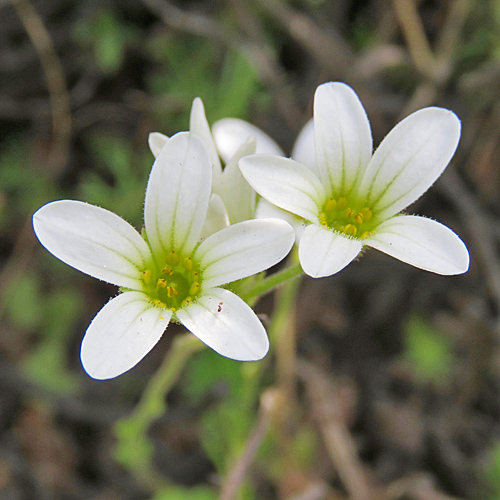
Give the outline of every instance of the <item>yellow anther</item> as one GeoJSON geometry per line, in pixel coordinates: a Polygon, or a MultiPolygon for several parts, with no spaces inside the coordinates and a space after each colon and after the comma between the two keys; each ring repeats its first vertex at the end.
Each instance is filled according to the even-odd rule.
{"type": "Polygon", "coordinates": [[[152,280],[152,271],[148,269],[148,270],[143,271],[142,276],[143,282],[146,284],[150,284],[152,280]]]}
{"type": "Polygon", "coordinates": [[[185,257],[187,258],[183,258],[182,263],[183,267],[188,271],[191,271],[193,268],[193,263],[191,258],[189,257],[185,257]]]}
{"type": "Polygon", "coordinates": [[[179,295],[178,294],[177,290],[173,287],[171,286],[167,286],[167,294],[169,298],[171,298],[175,295],[179,295]]]}
{"type": "Polygon", "coordinates": [[[161,278],[157,280],[157,287],[161,288],[165,288],[167,285],[167,281],[165,279],[161,278]]]}
{"type": "Polygon", "coordinates": [[[367,222],[371,220],[373,214],[371,209],[367,207],[366,207],[362,209],[360,213],[363,214],[364,222],[367,222]]]}
{"type": "Polygon", "coordinates": [[[178,256],[175,251],[173,251],[168,254],[167,255],[165,261],[166,259],[167,264],[174,266],[176,266],[179,264],[180,260],[178,256]]]}
{"type": "Polygon", "coordinates": [[[323,226],[327,226],[326,216],[324,212],[322,212],[319,217],[319,221],[323,226]]]}
{"type": "Polygon", "coordinates": [[[346,208],[346,215],[348,218],[353,217],[356,213],[355,211],[349,208],[346,208]]]}
{"type": "Polygon", "coordinates": [[[154,305],[159,307],[166,308],[166,304],[159,299],[154,299],[153,302],[154,305]]]}
{"type": "Polygon", "coordinates": [[[336,206],[337,210],[342,210],[346,208],[347,208],[347,201],[345,197],[343,196],[341,196],[337,201],[337,202],[336,206]]]}
{"type": "Polygon", "coordinates": [[[370,236],[370,233],[366,231],[360,236],[360,239],[365,239],[370,236]]]}
{"type": "Polygon", "coordinates": [[[357,231],[356,227],[353,224],[349,224],[345,226],[343,231],[344,231],[345,234],[353,236],[356,236],[357,231]]]}
{"type": "Polygon", "coordinates": [[[189,296],[187,297],[182,301],[181,306],[182,307],[183,307],[192,302],[193,298],[189,296]]]}
{"type": "Polygon", "coordinates": [[[192,295],[196,295],[199,292],[200,288],[200,284],[196,282],[192,284],[189,291],[189,295],[194,296],[192,295]]]}
{"type": "Polygon", "coordinates": [[[335,199],[331,198],[326,202],[324,210],[328,213],[332,212],[336,209],[337,203],[335,199]]]}
{"type": "Polygon", "coordinates": [[[171,275],[173,274],[173,270],[169,266],[165,266],[161,271],[163,274],[167,275],[171,275]]]}
{"type": "Polygon", "coordinates": [[[354,219],[356,223],[361,224],[363,222],[364,218],[363,214],[361,213],[359,213],[355,215],[354,219]]]}
{"type": "Polygon", "coordinates": [[[192,281],[194,282],[198,282],[199,280],[199,276],[198,272],[193,272],[191,278],[192,281]]]}

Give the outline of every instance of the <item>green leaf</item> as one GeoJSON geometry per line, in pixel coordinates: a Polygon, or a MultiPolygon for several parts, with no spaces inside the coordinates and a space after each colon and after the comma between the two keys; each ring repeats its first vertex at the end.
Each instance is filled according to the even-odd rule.
{"type": "Polygon", "coordinates": [[[200,402],[208,392],[214,390],[218,384],[227,393],[225,397],[231,399],[239,392],[243,384],[243,380],[241,368],[241,363],[221,356],[211,350],[207,350],[198,354],[197,358],[190,361],[182,382],[183,391],[195,404],[200,402]]]}
{"type": "Polygon", "coordinates": [[[27,376],[33,379],[36,383],[56,392],[65,393],[71,393],[76,391],[78,387],[78,377],[67,369],[67,345],[73,333],[73,327],[79,318],[83,305],[80,294],[74,288],[55,291],[45,302],[43,310],[43,324],[40,330],[42,337],[38,346],[27,358],[22,365],[27,376]]]}
{"type": "Polygon", "coordinates": [[[217,500],[218,496],[214,490],[206,486],[189,487],[177,486],[168,486],[170,487],[164,488],[155,495],[151,500],[217,500]]]}
{"type": "Polygon", "coordinates": [[[41,322],[43,311],[39,279],[37,275],[33,274],[25,274],[12,281],[8,286],[5,292],[4,305],[7,315],[14,326],[22,330],[32,330],[38,326],[41,322]]]}
{"type": "Polygon", "coordinates": [[[417,316],[412,316],[406,326],[405,337],[405,356],[412,366],[417,376],[425,381],[437,381],[445,379],[449,375],[452,365],[453,358],[452,347],[449,341],[442,332],[434,328],[421,318],[417,316]]]}

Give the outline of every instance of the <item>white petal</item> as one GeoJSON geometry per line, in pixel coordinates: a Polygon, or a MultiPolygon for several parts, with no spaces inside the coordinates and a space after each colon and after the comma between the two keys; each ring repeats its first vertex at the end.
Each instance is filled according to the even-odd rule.
{"type": "Polygon", "coordinates": [[[247,141],[248,138],[255,137],[257,145],[256,153],[261,154],[273,154],[283,156],[284,154],[278,144],[263,131],[251,124],[243,120],[232,118],[227,118],[214,122],[212,130],[216,146],[219,153],[223,160],[227,164],[233,156],[240,145],[247,141]]]}
{"type": "Polygon", "coordinates": [[[81,346],[81,359],[84,369],[91,377],[102,380],[118,376],[135,366],[159,341],[172,315],[171,311],[154,307],[149,303],[146,295],[138,292],[124,292],[113,299],[104,306],[94,319],[88,328],[81,346]]]}
{"type": "Polygon", "coordinates": [[[386,221],[376,228],[376,232],[369,238],[362,242],[413,266],[442,275],[454,275],[466,272],[469,267],[469,253],[464,243],[454,232],[447,227],[433,220],[416,216],[397,216],[386,221]]]}
{"type": "Polygon", "coordinates": [[[263,326],[251,308],[240,298],[227,290],[215,288],[209,290],[193,304],[177,312],[177,316],[184,326],[208,346],[223,356],[240,361],[252,361],[261,359],[267,354],[269,347],[268,337],[263,326]]]}
{"type": "Polygon", "coordinates": [[[256,142],[254,138],[250,138],[239,147],[223,171],[221,182],[221,192],[230,220],[232,224],[253,218],[255,214],[256,196],[255,192],[244,178],[238,166],[238,162],[243,157],[255,153],[256,142]]]}
{"type": "Polygon", "coordinates": [[[305,273],[314,278],[324,277],[332,275],[340,271],[356,258],[362,248],[361,240],[350,238],[339,233],[325,229],[319,226],[311,224],[307,226],[303,233],[299,243],[299,261],[305,273]]]}
{"type": "Polygon", "coordinates": [[[221,172],[221,164],[206,116],[204,106],[202,100],[198,97],[194,99],[191,110],[190,119],[190,131],[193,132],[200,137],[205,143],[210,154],[213,172],[213,189],[217,192],[220,180],[221,172]]]}
{"type": "Polygon", "coordinates": [[[295,238],[293,229],[287,222],[277,219],[254,219],[230,226],[212,235],[201,243],[195,254],[195,260],[199,261],[203,272],[203,287],[214,287],[244,278],[262,271],[274,265],[284,258],[292,248],[295,238]]]}
{"type": "Polygon", "coordinates": [[[148,142],[150,149],[156,159],[159,154],[161,150],[168,140],[168,136],[157,132],[149,134],[148,138],[148,142]]]}
{"type": "Polygon", "coordinates": [[[296,241],[299,241],[302,234],[305,228],[305,224],[302,218],[290,212],[281,209],[270,203],[265,198],[260,198],[257,205],[255,216],[258,219],[275,218],[283,220],[289,223],[295,231],[296,237],[296,241]]]}
{"type": "Polygon", "coordinates": [[[340,83],[326,83],[317,88],[314,101],[314,128],[317,159],[320,176],[326,189],[335,197],[340,194],[345,194],[360,181],[364,171],[372,155],[372,139],[370,127],[365,111],[355,92],[347,85],[340,83]]]}
{"type": "Polygon", "coordinates": [[[55,256],[67,264],[89,275],[116,285],[137,289],[141,273],[150,262],[151,254],[147,244],[133,227],[117,215],[104,209],[78,201],[64,200],[49,203],[38,210],[33,216],[34,231],[43,246],[55,256]]]}
{"type": "Polygon", "coordinates": [[[210,200],[212,168],[209,153],[203,141],[196,135],[184,131],[171,137],[155,161],[147,186],[145,205],[145,225],[148,239],[154,254],[166,253],[174,249],[178,252],[190,253],[199,240],[210,200]]]}
{"type": "Polygon", "coordinates": [[[314,136],[314,122],[312,118],[306,124],[298,135],[293,147],[292,158],[296,161],[310,168],[313,172],[318,173],[315,139],[314,136]]]}
{"type": "Polygon", "coordinates": [[[271,155],[251,155],[241,159],[239,163],[240,170],[248,182],[259,194],[278,207],[296,214],[310,221],[317,222],[320,206],[325,200],[325,192],[317,176],[308,168],[290,159],[271,155]]]}
{"type": "Polygon", "coordinates": [[[210,200],[207,214],[201,236],[201,240],[226,227],[230,224],[226,208],[222,199],[219,195],[212,193],[210,200]]]}
{"type": "Polygon", "coordinates": [[[456,150],[460,136],[460,121],[453,112],[441,108],[427,108],[415,112],[397,125],[382,142],[372,158],[359,189],[360,195],[366,198],[369,206],[383,219],[388,218],[405,208],[423,194],[443,172],[456,150]]]}

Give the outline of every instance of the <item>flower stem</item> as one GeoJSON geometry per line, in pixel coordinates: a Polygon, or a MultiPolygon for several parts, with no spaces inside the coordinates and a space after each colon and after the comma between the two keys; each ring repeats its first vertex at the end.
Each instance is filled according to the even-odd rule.
{"type": "Polygon", "coordinates": [[[299,277],[303,272],[300,264],[296,263],[256,283],[253,288],[246,292],[242,297],[247,303],[253,303],[258,298],[272,291],[284,283],[292,279],[299,277]]]}
{"type": "Polygon", "coordinates": [[[115,457],[120,463],[130,469],[145,486],[154,489],[157,484],[162,482],[160,477],[153,471],[151,461],[153,446],[147,435],[149,428],[153,421],[164,413],[166,409],[166,395],[176,383],[185,365],[192,355],[207,346],[190,333],[186,333],[175,338],[169,351],[163,363],[148,383],[139,402],[130,416],[121,419],[115,424],[114,431],[117,441],[115,449],[115,457]]]}

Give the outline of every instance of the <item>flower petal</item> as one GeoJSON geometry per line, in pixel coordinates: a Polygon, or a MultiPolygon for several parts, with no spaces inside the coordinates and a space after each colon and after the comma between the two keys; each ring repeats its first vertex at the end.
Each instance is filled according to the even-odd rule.
{"type": "Polygon", "coordinates": [[[184,326],[208,346],[223,356],[240,361],[252,361],[261,359],[267,354],[269,347],[269,341],[264,327],[251,308],[240,298],[228,290],[214,288],[209,290],[193,304],[177,312],[177,316],[184,326]]]}
{"type": "Polygon", "coordinates": [[[364,243],[413,266],[442,275],[454,275],[466,272],[469,267],[469,253],[463,241],[449,228],[433,220],[422,217],[405,215],[394,217],[382,223],[371,237],[366,239],[364,243]]]}
{"type": "Polygon", "coordinates": [[[324,277],[332,275],[340,271],[356,258],[362,248],[361,240],[350,238],[339,233],[312,224],[307,226],[302,235],[299,244],[299,260],[305,273],[314,278],[324,277]]]}
{"type": "Polygon", "coordinates": [[[201,138],[205,143],[210,154],[213,169],[212,178],[213,189],[218,193],[218,188],[222,171],[219,157],[206,116],[204,106],[201,98],[198,97],[194,99],[191,110],[190,119],[190,131],[193,132],[201,138]]]}
{"type": "Polygon", "coordinates": [[[210,200],[212,168],[209,153],[204,143],[196,134],[181,132],[171,137],[155,161],[147,186],[145,204],[145,224],[148,240],[154,254],[165,254],[173,249],[179,252],[190,253],[199,240],[210,200]]]}
{"type": "Polygon", "coordinates": [[[201,236],[201,240],[226,227],[230,224],[226,208],[222,199],[218,194],[212,193],[210,200],[207,214],[201,236]]]}
{"type": "Polygon", "coordinates": [[[255,216],[258,219],[275,218],[283,220],[289,223],[295,231],[296,237],[296,241],[299,241],[303,231],[305,228],[305,224],[302,218],[292,213],[279,208],[268,202],[265,198],[260,198],[257,205],[255,216]]]}
{"type": "Polygon", "coordinates": [[[104,306],[94,319],[88,328],[81,345],[81,361],[86,372],[93,378],[103,380],[118,376],[135,366],[159,341],[172,316],[172,311],[160,309],[151,305],[146,295],[139,292],[124,292],[113,299],[104,306]]]}
{"type": "Polygon", "coordinates": [[[133,227],[117,215],[104,209],[78,201],[62,200],[43,205],[33,216],[34,231],[40,242],[49,252],[67,264],[89,275],[116,285],[137,289],[141,273],[151,259],[151,253],[146,243],[133,227]]]}
{"type": "Polygon", "coordinates": [[[293,160],[273,155],[252,155],[240,159],[239,166],[242,174],[253,188],[262,196],[270,202],[283,209],[291,212],[313,222],[318,222],[319,207],[325,200],[325,192],[317,176],[309,169],[293,160]]]}
{"type": "Polygon", "coordinates": [[[318,175],[318,170],[316,152],[316,148],[314,134],[314,120],[310,119],[302,129],[295,141],[292,153],[292,158],[296,161],[309,168],[318,175]]]}
{"type": "Polygon", "coordinates": [[[456,150],[460,136],[460,121],[454,113],[445,109],[432,107],[417,111],[398,124],[384,139],[371,160],[359,189],[360,196],[366,197],[368,203],[381,219],[388,218],[405,208],[423,194],[443,172],[456,150]]]}
{"type": "Polygon", "coordinates": [[[212,127],[212,131],[216,146],[219,153],[223,160],[227,164],[233,156],[240,145],[247,141],[248,138],[255,137],[257,146],[256,153],[261,154],[272,154],[284,156],[283,152],[276,142],[263,131],[251,124],[243,120],[232,118],[225,118],[215,122],[212,127]]]}
{"type": "Polygon", "coordinates": [[[262,271],[274,265],[284,258],[292,248],[295,238],[293,229],[287,222],[277,219],[254,219],[230,226],[212,235],[202,242],[196,252],[195,259],[199,261],[203,272],[203,279],[202,286],[210,288],[241,279],[262,271]]]}
{"type": "Polygon", "coordinates": [[[156,159],[159,154],[161,150],[168,140],[168,136],[157,132],[154,132],[149,134],[148,138],[148,142],[150,149],[156,159]]]}
{"type": "Polygon", "coordinates": [[[231,223],[232,224],[253,218],[255,214],[256,198],[256,193],[251,187],[242,175],[238,165],[239,160],[243,157],[255,153],[256,144],[255,139],[251,137],[239,147],[225,168],[223,172],[220,192],[223,198],[231,223]]]}
{"type": "Polygon", "coordinates": [[[316,90],[314,102],[314,129],[318,167],[321,179],[329,195],[336,197],[340,194],[345,194],[361,180],[364,171],[372,155],[372,139],[370,127],[365,111],[355,92],[347,85],[335,82],[321,85],[316,90]]]}

